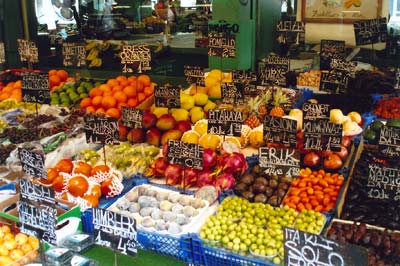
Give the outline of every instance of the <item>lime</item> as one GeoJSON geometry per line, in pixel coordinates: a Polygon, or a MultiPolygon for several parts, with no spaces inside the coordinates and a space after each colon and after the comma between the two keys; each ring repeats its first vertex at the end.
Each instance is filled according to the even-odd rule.
{"type": "Polygon", "coordinates": [[[400,128],[400,119],[390,119],[387,123],[388,127],[389,126],[400,128]]]}
{"type": "Polygon", "coordinates": [[[364,138],[370,142],[376,141],[375,140],[377,136],[377,135],[376,131],[375,131],[371,129],[366,129],[364,132],[363,137],[364,135],[364,138]]]}
{"type": "Polygon", "coordinates": [[[370,125],[370,129],[374,130],[372,131],[378,131],[376,132],[380,131],[384,124],[380,121],[376,120],[370,125]]]}

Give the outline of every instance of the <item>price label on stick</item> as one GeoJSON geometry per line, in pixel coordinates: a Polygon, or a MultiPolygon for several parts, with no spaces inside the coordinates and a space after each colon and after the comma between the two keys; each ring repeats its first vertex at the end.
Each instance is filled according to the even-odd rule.
{"type": "Polygon", "coordinates": [[[320,85],[320,90],[334,94],[344,93],[346,90],[348,82],[348,74],[344,71],[333,69],[334,70],[327,71],[323,71],[321,72],[320,85]]]}
{"type": "Polygon", "coordinates": [[[300,154],[297,150],[293,149],[281,149],[272,147],[268,148],[263,147],[259,149],[259,163],[260,167],[265,168],[264,172],[269,175],[285,176],[290,177],[295,177],[299,176],[300,170],[300,154]]]}
{"type": "Polygon", "coordinates": [[[6,62],[5,58],[6,60],[5,55],[5,49],[4,42],[0,42],[0,64],[4,64],[6,62]]]}
{"type": "Polygon", "coordinates": [[[252,83],[257,82],[257,73],[253,71],[249,70],[233,70],[232,73],[232,82],[239,83],[252,83]]]}
{"type": "Polygon", "coordinates": [[[143,111],[139,109],[123,106],[122,108],[121,117],[121,121],[123,125],[132,128],[136,128],[140,129],[143,127],[142,122],[143,115],[143,111]]]}
{"type": "Polygon", "coordinates": [[[241,130],[243,123],[243,114],[240,112],[224,110],[209,110],[208,117],[208,126],[207,133],[211,134],[224,135],[237,136],[241,136],[241,130]]]}
{"type": "Polygon", "coordinates": [[[387,22],[386,18],[379,18],[375,19],[371,19],[363,20],[358,21],[353,24],[355,34],[356,44],[358,47],[359,45],[372,44],[382,42],[386,42],[388,37],[387,26],[387,22]]]}
{"type": "Polygon", "coordinates": [[[92,217],[94,228],[94,235],[96,244],[104,247],[109,248],[126,255],[135,256],[137,255],[137,236],[136,221],[133,217],[128,217],[124,215],[107,210],[97,208],[93,208],[92,217]]]}
{"type": "Polygon", "coordinates": [[[18,44],[18,52],[20,56],[20,61],[23,62],[35,63],[39,62],[38,55],[38,49],[35,43],[35,42],[29,40],[19,39],[17,40],[18,44]]]}
{"type": "Polygon", "coordinates": [[[221,85],[221,94],[222,102],[228,104],[235,104],[233,105],[239,104],[243,104],[244,102],[244,97],[243,84],[237,83],[232,83],[222,82],[221,85]]]}
{"type": "Polygon", "coordinates": [[[31,203],[45,204],[50,205],[55,204],[55,196],[54,191],[52,188],[38,184],[36,184],[30,181],[23,178],[19,178],[20,194],[20,199],[26,202],[31,203]]]}
{"type": "Polygon", "coordinates": [[[209,32],[208,35],[208,56],[212,56],[226,58],[235,58],[236,56],[236,36],[233,34],[231,34],[223,32],[209,32]]]}
{"type": "Polygon", "coordinates": [[[344,59],[346,54],[345,47],[345,41],[331,40],[321,40],[320,47],[320,69],[323,70],[330,70],[331,68],[330,64],[332,59],[344,59]]]}
{"type": "Polygon", "coordinates": [[[85,125],[84,127],[86,138],[87,143],[108,144],[119,144],[119,133],[118,120],[114,118],[107,117],[93,116],[84,116],[85,125]]]}
{"type": "Polygon", "coordinates": [[[322,236],[308,233],[292,228],[284,227],[284,266],[312,265],[368,265],[368,250],[359,246],[344,243],[340,243],[330,240],[329,240],[322,236]]]}
{"type": "Polygon", "coordinates": [[[399,158],[400,156],[400,128],[389,126],[384,125],[381,129],[379,136],[378,144],[380,152],[390,158],[399,158]]]}
{"type": "Polygon", "coordinates": [[[151,51],[148,45],[142,44],[138,45],[123,45],[120,55],[122,67],[122,73],[131,73],[135,72],[140,73],[151,70],[151,51]]]}
{"type": "Polygon", "coordinates": [[[44,104],[50,104],[50,92],[49,77],[48,73],[28,72],[23,72],[22,75],[22,97],[25,102],[30,102],[44,104]]]}
{"type": "Polygon", "coordinates": [[[330,105],[328,104],[320,104],[308,103],[304,103],[302,107],[303,115],[303,121],[306,120],[310,120],[314,119],[321,118],[329,119],[330,115],[330,105]]]}
{"type": "Polygon", "coordinates": [[[197,86],[205,86],[205,77],[204,68],[199,66],[189,66],[185,65],[184,68],[184,76],[185,74],[187,84],[192,85],[190,84],[194,84],[197,86]]]}
{"type": "Polygon", "coordinates": [[[366,185],[367,189],[367,194],[368,198],[373,199],[380,201],[395,202],[400,202],[400,168],[395,168],[387,167],[377,164],[369,164],[368,166],[369,170],[368,175],[368,180],[366,185]]]}
{"type": "Polygon", "coordinates": [[[22,168],[23,170],[28,176],[33,177],[37,177],[42,178],[47,180],[47,174],[45,164],[45,156],[43,150],[39,150],[34,148],[23,147],[19,147],[18,150],[18,155],[21,162],[22,168]]]}
{"type": "Polygon", "coordinates": [[[290,62],[289,58],[285,57],[281,57],[276,55],[269,55],[265,60],[265,67],[263,71],[261,72],[260,77],[260,81],[261,85],[271,85],[286,86],[287,81],[286,80],[286,76],[290,69],[290,62]]]}
{"type": "Polygon", "coordinates": [[[202,146],[200,145],[173,140],[170,139],[168,142],[168,149],[166,158],[169,163],[182,165],[184,166],[193,168],[199,170],[203,170],[203,154],[204,150],[202,146]]]}
{"type": "Polygon", "coordinates": [[[155,106],[158,107],[176,108],[180,108],[181,101],[180,96],[181,89],[177,86],[166,85],[164,86],[157,86],[156,85],[154,94],[155,98],[155,106]]]}
{"type": "Polygon", "coordinates": [[[394,72],[395,76],[394,77],[394,88],[395,90],[399,90],[400,88],[400,68],[396,68],[394,72]]]}
{"type": "Polygon", "coordinates": [[[298,21],[279,21],[276,27],[278,44],[279,43],[294,44],[300,45],[298,44],[304,44],[305,40],[305,26],[304,22],[298,21]]]}
{"type": "Polygon", "coordinates": [[[63,65],[66,67],[85,67],[86,65],[86,54],[85,45],[82,43],[63,43],[62,45],[63,65]]]}
{"type": "Polygon", "coordinates": [[[297,122],[296,120],[277,117],[266,115],[264,119],[263,129],[264,139],[267,142],[275,143],[284,145],[288,147],[295,147],[297,142],[296,138],[297,132],[297,122]]]}

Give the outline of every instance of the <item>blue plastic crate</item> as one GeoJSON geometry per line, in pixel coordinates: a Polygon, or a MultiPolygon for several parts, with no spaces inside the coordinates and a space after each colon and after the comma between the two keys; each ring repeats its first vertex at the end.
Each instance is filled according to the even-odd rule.
{"type": "Polygon", "coordinates": [[[313,90],[305,88],[300,89],[302,96],[296,103],[292,105],[293,108],[300,109],[302,108],[302,105],[314,96],[314,94],[313,90]]]}

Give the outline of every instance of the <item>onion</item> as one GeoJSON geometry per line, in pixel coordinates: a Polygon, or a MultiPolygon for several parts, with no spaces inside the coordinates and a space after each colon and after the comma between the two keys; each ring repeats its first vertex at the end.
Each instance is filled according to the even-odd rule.
{"type": "Polygon", "coordinates": [[[175,164],[171,164],[167,166],[164,173],[166,179],[166,183],[169,185],[175,185],[180,183],[182,178],[183,169],[182,166],[175,164]]]}
{"type": "Polygon", "coordinates": [[[166,168],[167,168],[168,164],[163,157],[160,157],[152,163],[151,167],[152,171],[151,169],[152,174],[156,177],[164,177],[164,173],[166,168]]]}
{"type": "Polygon", "coordinates": [[[210,169],[216,165],[217,161],[217,156],[216,152],[213,149],[207,148],[203,150],[203,169],[208,170],[206,169],[210,169]]]}
{"type": "Polygon", "coordinates": [[[214,178],[213,173],[211,170],[207,169],[205,170],[199,171],[197,177],[197,185],[198,187],[202,187],[206,185],[212,185],[214,182],[214,178]]]}
{"type": "Polygon", "coordinates": [[[223,173],[217,177],[215,182],[215,186],[219,187],[221,190],[225,190],[232,189],[234,186],[236,181],[233,175],[229,173],[223,173]]]}
{"type": "Polygon", "coordinates": [[[195,169],[190,167],[185,167],[184,172],[184,174],[181,183],[181,187],[185,188],[189,188],[197,184],[197,180],[198,170],[195,169]]]}
{"type": "Polygon", "coordinates": [[[243,154],[238,152],[234,152],[231,154],[226,154],[222,155],[218,163],[218,167],[222,169],[224,173],[237,174],[242,175],[247,170],[248,166],[245,158],[243,154]]]}

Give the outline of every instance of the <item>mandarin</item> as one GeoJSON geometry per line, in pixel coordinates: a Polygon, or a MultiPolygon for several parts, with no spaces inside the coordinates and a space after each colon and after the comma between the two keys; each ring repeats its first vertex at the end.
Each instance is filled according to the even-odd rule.
{"type": "Polygon", "coordinates": [[[142,75],[139,75],[137,79],[138,79],[138,82],[143,84],[145,86],[150,86],[151,82],[151,80],[149,76],[145,74],[140,74],[142,75]]]}
{"type": "Polygon", "coordinates": [[[128,106],[132,107],[136,107],[138,103],[138,99],[136,98],[129,98],[127,102],[128,106]]]}
{"type": "Polygon", "coordinates": [[[122,102],[126,102],[128,97],[127,96],[123,91],[116,91],[113,95],[113,96],[117,101],[118,103],[122,102]]]}
{"type": "Polygon", "coordinates": [[[80,103],[80,108],[84,109],[87,108],[87,107],[92,105],[92,99],[88,97],[87,98],[83,98],[80,103]]]}
{"type": "Polygon", "coordinates": [[[96,87],[94,88],[91,90],[90,89],[89,96],[92,98],[96,96],[102,96],[104,92],[99,88],[96,87]]]}
{"type": "Polygon", "coordinates": [[[95,96],[92,100],[92,105],[96,108],[98,108],[102,106],[102,101],[103,97],[101,96],[95,96]]]}
{"type": "Polygon", "coordinates": [[[62,81],[66,81],[68,77],[68,73],[64,70],[58,70],[56,74],[60,79],[62,81]]]}
{"type": "Polygon", "coordinates": [[[126,94],[128,98],[133,97],[135,97],[137,94],[136,87],[131,85],[130,86],[126,86],[123,90],[124,93],[126,94]]]}
{"type": "Polygon", "coordinates": [[[120,111],[116,108],[109,108],[106,112],[105,114],[110,117],[112,117],[118,119],[119,119],[121,115],[120,116],[120,111]]]}
{"type": "Polygon", "coordinates": [[[102,100],[102,103],[101,104],[103,108],[108,109],[113,107],[116,106],[117,102],[117,100],[111,96],[104,96],[102,100]]]}
{"type": "Polygon", "coordinates": [[[64,158],[66,159],[61,159],[57,164],[55,168],[60,172],[71,173],[73,168],[73,164],[71,160],[64,158]]]}

